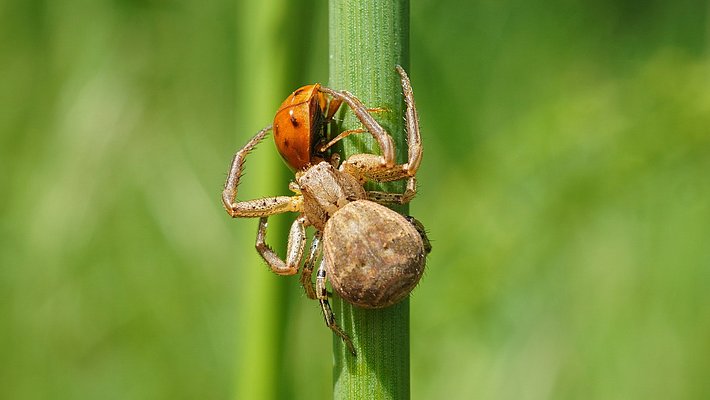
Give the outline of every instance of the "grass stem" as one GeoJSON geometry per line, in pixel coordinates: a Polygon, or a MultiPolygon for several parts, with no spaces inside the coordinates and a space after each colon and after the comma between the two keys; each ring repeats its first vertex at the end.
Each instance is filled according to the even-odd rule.
{"type": "MultiPolygon", "coordinates": [[[[394,71],[397,63],[408,70],[409,52],[409,0],[331,0],[329,9],[330,69],[329,86],[335,89],[345,89],[355,94],[369,107],[381,107],[387,111],[375,113],[375,117],[393,137],[397,151],[397,159],[401,162],[407,157],[403,115],[404,106],[398,74],[394,71]]],[[[334,338],[334,399],[409,399],[409,298],[387,309],[369,310],[355,307],[335,297],[334,302],[335,310],[341,325],[352,337],[358,356],[352,358],[340,339],[334,338]]],[[[340,151],[345,159],[351,154],[377,152],[377,145],[370,135],[352,135],[344,141],[340,151]]],[[[354,116],[344,108],[338,116],[340,130],[359,128],[358,123],[354,116]]],[[[403,181],[371,186],[367,189],[403,192],[403,181]]],[[[395,209],[400,212],[407,212],[407,206],[395,209]]]]}

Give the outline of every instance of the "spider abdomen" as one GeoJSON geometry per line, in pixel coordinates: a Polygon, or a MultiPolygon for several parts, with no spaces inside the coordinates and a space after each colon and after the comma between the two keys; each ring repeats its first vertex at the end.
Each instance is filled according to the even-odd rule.
{"type": "Polygon", "coordinates": [[[417,284],[424,271],[426,252],[422,236],[408,220],[393,210],[368,200],[359,200],[347,204],[340,209],[327,221],[324,231],[324,257],[329,278],[334,291],[347,301],[357,306],[365,308],[381,308],[393,305],[404,299],[417,284]]]}

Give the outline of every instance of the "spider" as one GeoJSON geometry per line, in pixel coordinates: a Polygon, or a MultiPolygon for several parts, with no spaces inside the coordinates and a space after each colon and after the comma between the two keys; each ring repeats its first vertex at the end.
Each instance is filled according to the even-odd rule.
{"type": "Polygon", "coordinates": [[[280,275],[297,274],[306,245],[306,226],[313,226],[316,231],[303,267],[300,281],[308,297],[319,301],[327,326],[345,342],[351,352],[355,354],[351,339],[338,325],[329,303],[326,285],[328,277],[334,291],[347,301],[357,306],[368,308],[381,308],[395,304],[405,298],[418,282],[424,270],[426,256],[431,248],[422,224],[412,217],[405,217],[380,204],[407,203],[416,193],[415,175],[423,157],[417,114],[410,82],[405,71],[397,65],[406,105],[405,117],[408,140],[408,161],[402,164],[395,164],[392,138],[369,113],[380,109],[367,109],[358,98],[346,91],[336,91],[317,84],[300,88],[287,98],[277,112],[273,126],[277,148],[288,165],[297,171],[289,189],[296,195],[270,197],[236,202],[237,192],[246,157],[273,127],[268,126],[261,130],[240,149],[233,158],[222,196],[224,206],[231,217],[260,217],[255,248],[273,272],[280,275]],[[378,141],[382,155],[356,153],[340,164],[340,157],[335,153],[326,160],[325,151],[334,144],[351,134],[369,132],[378,141]],[[285,260],[280,258],[265,241],[268,216],[287,212],[299,213],[290,229],[285,260]],[[343,102],[349,106],[365,128],[345,131],[325,144],[325,126],[343,102]],[[389,193],[365,190],[363,184],[368,180],[384,182],[407,179],[405,193],[389,193]],[[317,274],[315,288],[312,279],[314,264],[323,255],[317,274]]]}

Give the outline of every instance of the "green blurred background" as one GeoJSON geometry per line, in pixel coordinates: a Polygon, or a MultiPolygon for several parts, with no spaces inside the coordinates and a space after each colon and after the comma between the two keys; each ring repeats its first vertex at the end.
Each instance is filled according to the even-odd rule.
{"type": "MultiPolygon", "coordinates": [[[[710,125],[710,7],[700,1],[425,1],[411,3],[411,73],[421,119],[426,156],[419,175],[420,191],[410,210],[428,227],[434,245],[426,275],[412,297],[412,391],[414,399],[696,399],[710,397],[710,125]]],[[[256,220],[231,220],[221,208],[219,194],[232,153],[269,121],[283,98],[301,84],[327,81],[327,5],[324,0],[270,0],[251,5],[237,1],[99,0],[10,0],[0,4],[0,399],[130,399],[329,398],[331,379],[331,341],[316,304],[303,298],[296,279],[276,277],[257,259],[253,248],[256,220]]],[[[241,198],[284,193],[289,173],[266,142],[249,161],[241,198]]],[[[277,243],[291,215],[276,220],[270,236],[277,243]]]]}

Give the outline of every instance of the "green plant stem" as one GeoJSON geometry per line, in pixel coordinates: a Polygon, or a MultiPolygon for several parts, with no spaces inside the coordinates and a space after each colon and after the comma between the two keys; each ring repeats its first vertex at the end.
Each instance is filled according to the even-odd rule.
{"type": "MultiPolygon", "coordinates": [[[[403,116],[404,106],[399,77],[395,70],[397,63],[408,70],[409,22],[409,0],[331,0],[329,11],[330,59],[330,88],[348,90],[357,96],[369,107],[379,107],[387,110],[375,114],[375,118],[389,131],[395,142],[399,163],[406,158],[406,143],[403,116]]],[[[334,338],[334,399],[409,399],[409,298],[387,309],[369,310],[355,307],[335,297],[334,305],[341,326],[351,335],[358,357],[351,356],[340,339],[334,338]]],[[[339,150],[345,159],[352,154],[378,152],[377,144],[369,134],[351,135],[339,150]]],[[[337,118],[343,122],[337,127],[341,130],[359,128],[359,123],[344,106],[337,118]]],[[[403,181],[369,186],[369,190],[379,190],[402,193],[404,186],[403,181]]],[[[395,208],[400,212],[407,212],[407,206],[395,208]]]]}

